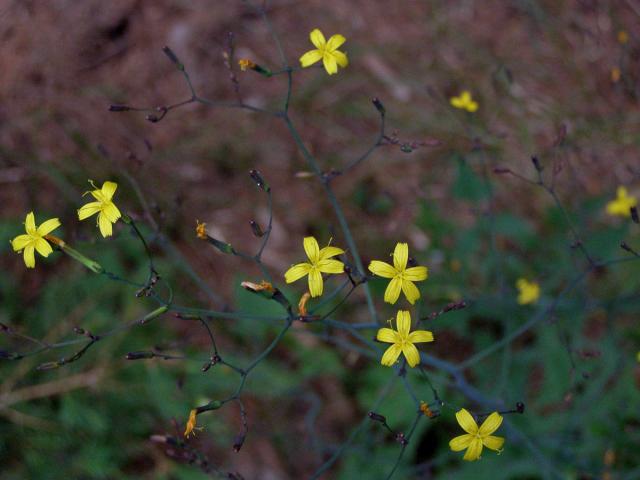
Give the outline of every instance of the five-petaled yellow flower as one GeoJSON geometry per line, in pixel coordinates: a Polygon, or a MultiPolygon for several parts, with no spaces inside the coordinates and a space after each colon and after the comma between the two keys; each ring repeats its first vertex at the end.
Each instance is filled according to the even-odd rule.
{"type": "Polygon", "coordinates": [[[308,67],[321,60],[329,76],[338,72],[338,66],[345,68],[348,64],[348,59],[346,54],[337,49],[346,41],[345,37],[339,34],[332,35],[327,42],[322,32],[318,29],[314,29],[310,34],[310,41],[317,48],[314,50],[310,50],[300,57],[300,62],[303,67],[308,67]]]}
{"type": "Polygon", "coordinates": [[[387,343],[393,343],[387,349],[383,355],[381,360],[381,364],[387,366],[392,366],[396,361],[401,353],[404,355],[410,367],[414,367],[420,363],[420,355],[414,343],[432,342],[434,339],[432,332],[423,330],[417,330],[410,333],[411,325],[411,317],[409,311],[397,311],[396,324],[397,331],[390,328],[382,328],[378,330],[377,336],[377,340],[387,343]]]}
{"type": "Polygon", "coordinates": [[[467,461],[474,461],[479,459],[484,446],[490,449],[500,452],[504,443],[504,438],[491,435],[499,428],[504,418],[497,412],[491,413],[479,427],[474,419],[468,411],[463,408],[456,413],[456,418],[459,425],[468,433],[454,438],[449,443],[451,450],[456,451],[467,449],[463,459],[467,461]]]}
{"type": "Polygon", "coordinates": [[[534,303],[539,299],[540,295],[540,288],[538,283],[521,278],[516,281],[516,286],[519,291],[518,298],[518,304],[523,305],[527,304],[534,303]]]}
{"type": "Polygon", "coordinates": [[[61,224],[58,218],[53,218],[45,221],[38,227],[36,227],[34,213],[30,212],[26,215],[25,224],[24,222],[26,234],[19,235],[11,241],[12,247],[15,252],[23,251],[23,256],[26,268],[35,268],[35,251],[46,258],[53,250],[50,245],[44,237],[51,232],[60,226],[61,224]]]}
{"type": "Polygon", "coordinates": [[[323,291],[323,284],[322,273],[333,274],[344,273],[344,264],[338,260],[330,258],[341,254],[345,251],[337,247],[329,246],[319,249],[318,243],[314,237],[305,237],[303,243],[304,249],[309,259],[310,263],[302,263],[294,265],[285,272],[285,277],[286,283],[292,283],[308,274],[309,291],[312,297],[317,297],[322,295],[323,291]]]}
{"type": "Polygon", "coordinates": [[[426,280],[428,276],[428,272],[427,267],[422,266],[418,266],[407,268],[408,256],[408,243],[397,243],[393,255],[393,266],[385,262],[375,260],[370,262],[369,266],[369,270],[373,273],[379,276],[392,279],[386,289],[384,296],[385,302],[393,304],[397,301],[401,290],[403,291],[408,301],[413,305],[420,296],[420,292],[413,282],[426,280]]]}
{"type": "Polygon", "coordinates": [[[465,89],[460,95],[456,97],[452,97],[450,100],[451,105],[456,108],[463,109],[467,111],[472,113],[478,110],[478,103],[472,99],[471,93],[465,89]]]}
{"type": "Polygon", "coordinates": [[[617,198],[609,202],[606,207],[607,212],[609,215],[613,215],[624,216],[629,217],[631,207],[637,206],[637,199],[634,197],[629,195],[625,187],[619,186],[617,189],[617,198]]]}
{"type": "Polygon", "coordinates": [[[119,209],[115,205],[112,200],[114,194],[117,188],[116,182],[105,181],[101,189],[97,188],[92,181],[88,181],[96,189],[85,193],[90,193],[96,200],[81,207],[78,211],[78,216],[79,220],[83,220],[97,213],[98,217],[97,221],[101,234],[105,237],[112,235],[112,224],[116,223],[121,216],[119,209]]]}

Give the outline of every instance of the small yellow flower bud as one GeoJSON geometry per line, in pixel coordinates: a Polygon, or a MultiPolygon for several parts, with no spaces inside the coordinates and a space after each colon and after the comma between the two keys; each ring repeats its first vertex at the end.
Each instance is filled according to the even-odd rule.
{"type": "Polygon", "coordinates": [[[621,76],[621,72],[620,68],[616,67],[615,67],[611,69],[611,71],[610,75],[612,83],[616,83],[620,80],[621,76]]]}
{"type": "Polygon", "coordinates": [[[629,39],[629,37],[628,33],[624,30],[620,30],[617,34],[617,39],[620,44],[624,44],[628,43],[629,39]]]}

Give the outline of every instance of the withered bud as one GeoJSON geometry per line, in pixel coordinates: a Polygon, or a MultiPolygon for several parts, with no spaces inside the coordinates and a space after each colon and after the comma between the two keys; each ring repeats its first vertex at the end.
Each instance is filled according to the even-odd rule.
{"type": "Polygon", "coordinates": [[[311,178],[315,176],[315,173],[310,171],[299,171],[301,172],[297,172],[293,175],[297,178],[305,179],[307,178],[311,178]]]}
{"type": "Polygon", "coordinates": [[[55,369],[60,367],[60,363],[56,362],[45,362],[36,367],[36,370],[41,371],[43,371],[55,369]]]}
{"type": "Polygon", "coordinates": [[[270,187],[265,181],[258,170],[252,169],[249,173],[252,180],[255,182],[258,187],[267,192],[271,191],[270,190],[270,187]]]}
{"type": "Polygon", "coordinates": [[[260,284],[252,283],[254,282],[242,281],[241,286],[247,290],[254,292],[262,292],[260,291],[274,292],[274,288],[271,283],[264,280],[260,284]]]}
{"type": "Polygon", "coordinates": [[[84,335],[86,332],[83,328],[79,327],[74,327],[74,333],[75,333],[79,335],[84,335]]]}
{"type": "Polygon", "coordinates": [[[369,411],[368,414],[369,418],[374,421],[377,421],[384,424],[385,422],[386,424],[386,417],[384,417],[384,416],[372,411],[369,411]]]}
{"type": "Polygon", "coordinates": [[[113,104],[109,106],[109,111],[114,112],[121,112],[128,111],[131,109],[130,107],[126,105],[121,105],[113,104]]]}
{"type": "Polygon", "coordinates": [[[250,224],[251,227],[253,235],[259,238],[265,235],[264,234],[264,233],[260,226],[256,221],[252,220],[251,219],[250,224]]]}
{"type": "Polygon", "coordinates": [[[0,331],[5,332],[6,332],[10,331],[10,327],[9,327],[3,323],[0,323],[0,331]]]}
{"type": "Polygon", "coordinates": [[[379,99],[378,97],[372,97],[372,102],[375,107],[382,116],[386,115],[386,110],[383,104],[379,99]]]}
{"type": "Polygon", "coordinates": [[[511,172],[512,171],[508,168],[502,167],[495,167],[492,171],[496,174],[510,174],[511,172]]]}
{"type": "Polygon", "coordinates": [[[307,301],[311,298],[311,294],[309,292],[305,292],[301,298],[300,299],[298,305],[299,314],[302,316],[307,316],[308,312],[306,307],[307,301]]]}
{"type": "Polygon", "coordinates": [[[630,211],[631,217],[634,223],[639,224],[640,222],[640,218],[638,212],[638,210],[636,206],[634,206],[630,208],[630,211]]]}
{"type": "Polygon", "coordinates": [[[523,414],[525,410],[525,406],[523,402],[517,402],[516,406],[516,410],[517,412],[523,414]]]}

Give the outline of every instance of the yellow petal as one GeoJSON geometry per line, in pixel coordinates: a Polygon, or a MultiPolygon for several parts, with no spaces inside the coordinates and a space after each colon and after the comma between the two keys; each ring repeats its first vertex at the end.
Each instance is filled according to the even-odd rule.
{"type": "Polygon", "coordinates": [[[323,248],[319,251],[319,259],[322,260],[330,258],[335,256],[338,255],[344,254],[344,250],[340,248],[332,246],[328,246],[323,248]]]}
{"type": "Polygon", "coordinates": [[[404,338],[408,337],[410,331],[411,325],[411,321],[410,312],[401,310],[397,312],[396,321],[397,329],[399,334],[404,338]]]}
{"type": "Polygon", "coordinates": [[[294,265],[285,272],[285,279],[286,283],[290,283],[294,282],[308,274],[310,269],[311,269],[311,265],[307,263],[302,263],[294,265]]]}
{"type": "Polygon", "coordinates": [[[117,183],[109,181],[104,181],[103,185],[101,190],[105,200],[109,202],[112,198],[117,188],[117,183]]]}
{"type": "Polygon", "coordinates": [[[451,450],[456,451],[460,451],[468,448],[475,436],[468,434],[463,434],[465,435],[458,436],[452,439],[449,443],[451,450]]]}
{"type": "Polygon", "coordinates": [[[415,346],[411,343],[406,343],[402,349],[404,355],[410,367],[414,367],[420,363],[420,356],[419,352],[415,346]]]}
{"type": "Polygon", "coordinates": [[[58,218],[53,218],[44,222],[37,228],[36,233],[41,236],[45,236],[57,228],[61,225],[61,223],[58,218]]]}
{"type": "Polygon", "coordinates": [[[100,212],[98,215],[98,225],[101,233],[105,238],[112,235],[112,224],[108,219],[103,213],[104,212],[100,212]]]}
{"type": "Polygon", "coordinates": [[[317,263],[319,259],[319,245],[314,237],[305,237],[303,241],[303,245],[305,252],[309,259],[311,264],[317,263]]]}
{"type": "Polygon", "coordinates": [[[627,197],[627,189],[623,186],[619,186],[617,189],[617,196],[619,199],[623,199],[627,197]]]}
{"type": "Polygon", "coordinates": [[[402,290],[410,304],[413,305],[416,300],[420,298],[420,293],[414,283],[408,280],[402,280],[402,290]]]}
{"type": "Polygon", "coordinates": [[[102,206],[101,202],[90,202],[81,207],[77,212],[79,220],[83,220],[97,213],[101,210],[102,206]]]}
{"type": "Polygon", "coordinates": [[[310,66],[321,60],[323,56],[321,51],[317,50],[310,50],[301,56],[299,60],[300,60],[301,66],[305,68],[310,66]]]}
{"type": "Polygon", "coordinates": [[[318,262],[317,267],[320,272],[331,274],[338,274],[344,272],[344,264],[338,260],[330,259],[326,259],[318,262]]]}
{"type": "Polygon", "coordinates": [[[117,207],[111,202],[105,205],[102,211],[104,215],[108,218],[111,223],[115,223],[121,216],[121,213],[117,207]]]}
{"type": "Polygon", "coordinates": [[[396,270],[401,271],[405,270],[407,264],[408,258],[408,243],[397,243],[393,253],[393,258],[394,266],[396,270]]]}
{"type": "Polygon", "coordinates": [[[328,41],[326,46],[327,50],[331,51],[332,52],[341,46],[346,40],[346,39],[343,35],[339,34],[333,34],[328,41]]]}
{"type": "Polygon", "coordinates": [[[423,266],[418,266],[414,267],[410,267],[405,270],[403,275],[405,279],[415,282],[416,281],[422,281],[428,279],[428,271],[427,267],[423,266]]]}
{"type": "Polygon", "coordinates": [[[493,412],[487,417],[480,427],[478,432],[481,437],[490,435],[498,429],[503,421],[503,417],[497,412],[493,412]]]}
{"type": "Polygon", "coordinates": [[[410,333],[408,337],[408,340],[413,343],[419,343],[430,342],[434,341],[434,337],[432,332],[428,331],[421,330],[417,330],[410,333]]]}
{"type": "Polygon", "coordinates": [[[461,108],[463,107],[463,103],[461,99],[458,97],[452,97],[450,100],[451,105],[457,108],[461,108]]]}
{"type": "Polygon", "coordinates": [[[483,445],[481,440],[475,437],[471,442],[462,460],[470,461],[474,461],[479,459],[482,451],[483,445]]]}
{"type": "Polygon", "coordinates": [[[39,254],[46,258],[50,254],[53,252],[53,251],[50,245],[47,241],[42,238],[40,238],[36,240],[34,244],[35,248],[39,254]]]}
{"type": "Polygon", "coordinates": [[[393,278],[390,282],[385,291],[384,297],[384,301],[388,303],[393,304],[397,301],[401,291],[402,281],[398,278],[393,278]]]}
{"type": "Polygon", "coordinates": [[[25,229],[28,234],[32,234],[36,232],[35,218],[33,212],[29,212],[26,217],[25,222],[25,229]]]}
{"type": "Polygon", "coordinates": [[[374,274],[384,278],[394,278],[398,272],[390,265],[388,263],[376,260],[370,262],[368,269],[374,274]]]}
{"type": "Polygon", "coordinates": [[[466,104],[471,100],[471,96],[470,92],[465,90],[466,91],[463,91],[460,97],[461,97],[461,101],[465,104],[466,104]]]}
{"type": "Polygon", "coordinates": [[[488,436],[481,439],[485,447],[496,451],[500,451],[502,448],[505,440],[501,437],[493,436],[488,436]]]}
{"type": "Polygon", "coordinates": [[[476,422],[471,415],[467,410],[463,408],[456,413],[456,418],[460,426],[468,433],[474,435],[478,434],[478,427],[476,422]]]}
{"type": "Polygon", "coordinates": [[[387,366],[391,366],[395,363],[399,356],[401,352],[401,347],[397,344],[393,344],[388,348],[383,355],[381,360],[381,364],[387,366]]]}
{"type": "Polygon", "coordinates": [[[22,234],[14,238],[11,242],[13,250],[16,252],[23,250],[24,248],[32,242],[32,237],[28,235],[24,234],[22,234]]]}
{"type": "Polygon", "coordinates": [[[323,291],[323,281],[322,276],[319,270],[315,268],[311,268],[309,271],[309,276],[308,281],[309,287],[309,291],[312,297],[318,297],[322,295],[323,291]]]}
{"type": "Polygon", "coordinates": [[[329,53],[325,53],[323,56],[323,62],[325,69],[329,75],[330,75],[334,74],[338,72],[338,68],[336,59],[329,53]]]}
{"type": "Polygon", "coordinates": [[[378,330],[376,338],[379,341],[389,343],[399,343],[401,340],[397,332],[392,329],[388,328],[382,328],[378,330]]]}
{"type": "Polygon", "coordinates": [[[346,68],[349,64],[347,55],[345,53],[336,50],[331,53],[331,54],[334,58],[339,66],[343,68],[346,68]]]}
{"type": "Polygon", "coordinates": [[[93,190],[89,192],[95,199],[101,203],[103,203],[107,200],[104,197],[104,193],[103,195],[102,190],[93,190]]]}
{"type": "Polygon", "coordinates": [[[23,255],[24,261],[27,268],[34,268],[35,266],[35,252],[34,247],[33,245],[29,245],[24,248],[23,255]]]}
{"type": "Polygon", "coordinates": [[[474,101],[470,101],[467,105],[466,110],[472,113],[478,110],[478,103],[474,101]]]}
{"type": "Polygon", "coordinates": [[[326,42],[325,38],[321,31],[320,30],[316,28],[310,32],[310,39],[311,43],[317,48],[320,49],[325,46],[326,42]]]}

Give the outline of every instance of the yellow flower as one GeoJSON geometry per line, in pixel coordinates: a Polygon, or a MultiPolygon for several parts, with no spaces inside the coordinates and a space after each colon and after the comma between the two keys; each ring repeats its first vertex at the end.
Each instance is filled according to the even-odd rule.
{"type": "Polygon", "coordinates": [[[637,200],[634,196],[629,196],[625,187],[619,186],[617,189],[617,198],[609,202],[606,207],[607,212],[609,215],[616,216],[614,215],[629,217],[631,207],[637,206],[637,200]]]}
{"type": "Polygon", "coordinates": [[[407,268],[408,256],[408,243],[397,243],[393,255],[393,266],[385,262],[375,260],[371,261],[368,268],[373,273],[379,276],[392,279],[386,289],[384,297],[385,302],[393,304],[397,301],[401,290],[403,291],[408,301],[413,305],[416,300],[420,298],[420,293],[413,282],[426,280],[428,276],[428,272],[427,267],[419,266],[407,268]]]}
{"type": "Polygon", "coordinates": [[[190,412],[189,419],[188,419],[184,433],[184,437],[187,438],[191,435],[195,435],[194,430],[197,430],[196,424],[197,410],[193,408],[190,412]]]}
{"type": "Polygon", "coordinates": [[[478,103],[473,100],[469,91],[465,90],[459,96],[450,98],[450,102],[453,107],[466,110],[472,113],[478,110],[478,103]]]}
{"type": "Polygon", "coordinates": [[[240,67],[241,71],[245,71],[248,69],[254,69],[257,65],[252,61],[248,59],[239,59],[238,63],[240,67]]]}
{"type": "Polygon", "coordinates": [[[613,83],[617,83],[621,78],[621,72],[620,68],[616,67],[613,67],[611,70],[610,74],[611,80],[613,83]]]}
{"type": "Polygon", "coordinates": [[[303,243],[304,249],[311,263],[302,263],[294,265],[285,273],[285,279],[286,283],[292,283],[305,276],[308,275],[309,291],[312,297],[317,297],[322,295],[323,291],[323,281],[321,273],[334,274],[344,273],[344,264],[337,260],[330,258],[337,255],[344,254],[343,250],[337,247],[329,246],[319,249],[318,243],[314,237],[305,237],[303,243]]]}
{"type": "Polygon", "coordinates": [[[36,227],[34,213],[30,212],[26,215],[25,224],[24,222],[26,234],[18,235],[11,242],[14,251],[19,252],[23,251],[23,256],[26,268],[35,268],[35,251],[46,258],[53,250],[44,237],[51,232],[60,226],[61,224],[58,218],[53,218],[44,222],[38,227],[36,227]]]}
{"type": "Polygon", "coordinates": [[[348,59],[346,54],[337,49],[346,41],[345,37],[339,34],[332,35],[327,42],[322,32],[318,29],[314,29],[310,34],[310,41],[317,48],[314,50],[310,50],[300,57],[300,62],[303,67],[308,67],[314,64],[321,59],[327,72],[330,76],[338,72],[338,66],[344,68],[348,66],[348,59]]]}
{"type": "Polygon", "coordinates": [[[387,366],[392,366],[396,361],[401,353],[403,353],[410,367],[414,367],[420,363],[420,355],[414,343],[432,342],[434,339],[432,332],[423,330],[417,330],[410,333],[411,325],[411,319],[409,311],[397,311],[396,324],[397,331],[390,328],[382,328],[378,330],[376,339],[379,341],[392,344],[384,353],[381,360],[381,364],[387,366]]]}
{"type": "Polygon", "coordinates": [[[197,238],[205,240],[207,239],[207,236],[206,223],[202,222],[202,223],[197,220],[196,221],[196,232],[197,238]]]}
{"type": "Polygon", "coordinates": [[[490,449],[500,452],[504,443],[504,438],[490,435],[499,428],[504,418],[498,412],[494,412],[489,415],[479,428],[476,422],[468,411],[463,408],[456,413],[456,418],[459,424],[467,433],[452,439],[449,444],[451,450],[456,451],[467,449],[463,459],[467,461],[474,461],[479,459],[484,446],[490,449]]]}
{"type": "Polygon", "coordinates": [[[617,34],[617,39],[620,44],[625,44],[628,42],[629,38],[629,37],[628,33],[624,30],[620,30],[617,34]]]}
{"type": "Polygon", "coordinates": [[[98,217],[97,221],[101,234],[105,237],[112,235],[112,225],[121,217],[121,213],[112,200],[114,194],[117,188],[117,184],[106,180],[100,190],[90,181],[88,182],[96,189],[85,193],[90,193],[97,201],[86,204],[77,211],[79,220],[83,220],[97,213],[98,217]]]}
{"type": "Polygon", "coordinates": [[[537,302],[540,296],[540,288],[537,282],[531,282],[523,278],[519,278],[516,283],[516,286],[519,291],[518,300],[518,304],[523,305],[537,302]]]}

